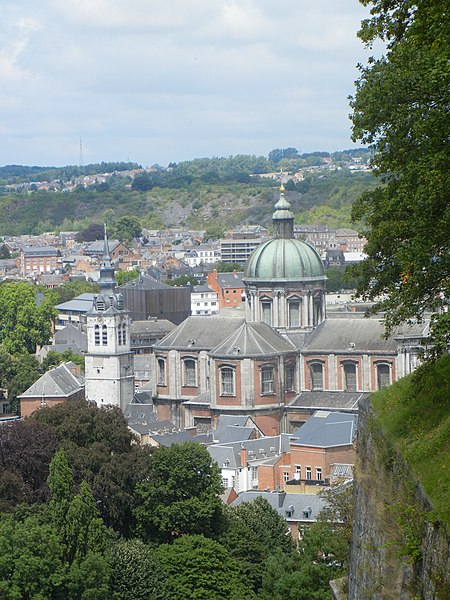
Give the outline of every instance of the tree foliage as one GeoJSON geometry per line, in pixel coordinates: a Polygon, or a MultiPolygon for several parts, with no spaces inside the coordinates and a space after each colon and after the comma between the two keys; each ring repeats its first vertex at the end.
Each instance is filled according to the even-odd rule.
{"type": "Polygon", "coordinates": [[[168,574],[166,600],[202,599],[215,600],[250,600],[255,597],[250,588],[242,582],[235,561],[229,555],[223,546],[217,542],[200,535],[185,535],[178,539],[171,545],[167,544],[160,546],[158,554],[163,565],[168,574]]]}
{"type": "Polygon", "coordinates": [[[447,313],[442,313],[450,296],[450,254],[449,249],[450,213],[450,188],[448,176],[448,149],[449,127],[448,110],[450,27],[447,2],[443,0],[362,0],[363,4],[371,8],[371,18],[363,22],[358,36],[368,45],[380,39],[387,44],[386,54],[380,58],[371,58],[366,66],[360,66],[360,77],[356,84],[356,94],[351,100],[354,139],[370,145],[375,149],[373,165],[380,182],[378,187],[363,194],[354,206],[353,217],[364,220],[367,226],[367,259],[356,270],[363,276],[359,291],[371,299],[378,299],[373,311],[385,311],[387,331],[405,320],[422,317],[427,309],[434,312],[432,335],[437,353],[445,351],[450,341],[450,320],[447,313]]]}
{"type": "Polygon", "coordinates": [[[161,447],[152,454],[150,479],[138,484],[136,490],[139,502],[135,512],[138,533],[145,540],[169,541],[183,534],[193,533],[210,535],[215,531],[220,523],[221,513],[221,502],[219,495],[222,490],[221,475],[217,464],[213,462],[205,447],[195,442],[186,442],[182,444],[175,444],[169,448],[161,447]]]}
{"type": "Polygon", "coordinates": [[[145,544],[139,539],[121,540],[113,544],[108,555],[111,572],[111,591],[113,600],[166,600],[166,573],[161,564],[156,550],[145,544]]]}
{"type": "Polygon", "coordinates": [[[15,283],[1,283],[0,288],[0,343],[4,345],[7,350],[14,353],[21,352],[35,352],[37,345],[47,344],[51,336],[51,323],[56,314],[54,307],[54,293],[46,289],[38,298],[36,286],[22,282],[15,283]]]}

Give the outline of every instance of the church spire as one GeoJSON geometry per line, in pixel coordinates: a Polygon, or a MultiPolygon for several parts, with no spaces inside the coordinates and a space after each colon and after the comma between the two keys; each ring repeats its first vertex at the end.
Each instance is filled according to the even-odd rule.
{"type": "Polygon", "coordinates": [[[104,227],[104,239],[103,256],[100,268],[100,279],[99,277],[100,294],[104,296],[112,296],[115,292],[116,281],[114,273],[114,268],[112,267],[109,246],[106,227],[106,224],[104,227]]]}
{"type": "Polygon", "coordinates": [[[279,199],[274,208],[273,221],[275,232],[275,236],[278,238],[290,239],[294,238],[293,224],[294,220],[294,215],[291,210],[291,205],[286,199],[284,193],[285,189],[282,184],[280,187],[280,194],[279,199]]]}

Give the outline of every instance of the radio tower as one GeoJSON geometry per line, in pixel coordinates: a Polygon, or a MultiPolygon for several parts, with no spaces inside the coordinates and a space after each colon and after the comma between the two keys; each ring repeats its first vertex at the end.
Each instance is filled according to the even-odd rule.
{"type": "Polygon", "coordinates": [[[82,140],[80,136],[80,141],[79,158],[79,166],[84,166],[83,150],[82,145],[82,140]]]}

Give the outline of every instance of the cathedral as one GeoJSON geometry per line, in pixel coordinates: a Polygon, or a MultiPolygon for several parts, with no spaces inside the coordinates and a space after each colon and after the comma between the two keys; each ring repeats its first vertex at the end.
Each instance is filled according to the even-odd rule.
{"type": "Polygon", "coordinates": [[[243,278],[246,288],[246,317],[204,316],[190,316],[154,346],[153,363],[153,401],[160,420],[170,420],[180,427],[208,430],[214,427],[220,414],[250,415],[266,436],[287,432],[306,421],[317,409],[356,412],[359,398],[365,394],[383,387],[412,371],[417,365],[421,342],[426,336],[426,325],[405,326],[388,339],[383,336],[384,328],[379,319],[363,317],[359,314],[326,316],[326,277],[320,256],[311,246],[293,237],[294,216],[282,186],[273,214],[275,237],[256,248],[248,260],[243,278]]]}

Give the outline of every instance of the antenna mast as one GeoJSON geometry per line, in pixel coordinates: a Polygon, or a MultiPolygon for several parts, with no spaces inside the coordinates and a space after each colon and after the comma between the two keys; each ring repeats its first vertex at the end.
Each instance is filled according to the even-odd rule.
{"type": "Polygon", "coordinates": [[[80,136],[80,141],[79,158],[79,166],[84,166],[83,150],[82,143],[82,139],[80,136]]]}

